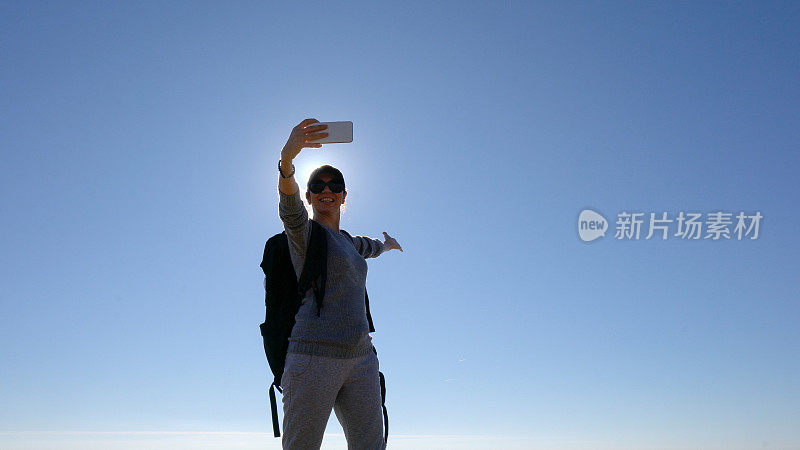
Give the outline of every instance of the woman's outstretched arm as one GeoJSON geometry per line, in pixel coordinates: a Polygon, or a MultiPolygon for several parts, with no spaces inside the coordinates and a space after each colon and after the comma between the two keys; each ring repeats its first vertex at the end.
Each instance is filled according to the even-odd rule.
{"type": "Polygon", "coordinates": [[[386,232],[383,232],[385,239],[383,243],[379,240],[364,236],[353,236],[353,242],[356,249],[364,258],[374,258],[391,249],[397,249],[403,251],[401,247],[394,238],[390,237],[386,232]]]}

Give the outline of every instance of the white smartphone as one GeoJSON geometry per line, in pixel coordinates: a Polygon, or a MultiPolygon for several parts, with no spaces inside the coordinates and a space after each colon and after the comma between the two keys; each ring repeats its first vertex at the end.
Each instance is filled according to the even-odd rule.
{"type": "Polygon", "coordinates": [[[319,122],[312,125],[318,125],[325,124],[329,127],[323,130],[318,131],[320,132],[327,132],[328,136],[318,140],[310,141],[314,143],[349,143],[353,142],[353,123],[350,121],[340,121],[336,122],[319,122]]]}

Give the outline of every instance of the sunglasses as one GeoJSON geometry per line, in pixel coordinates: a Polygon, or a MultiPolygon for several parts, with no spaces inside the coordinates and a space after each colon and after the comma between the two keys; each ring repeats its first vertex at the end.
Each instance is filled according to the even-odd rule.
{"type": "Polygon", "coordinates": [[[325,186],[328,186],[332,193],[341,193],[345,188],[345,184],[337,181],[330,181],[326,182],[320,181],[315,181],[311,183],[310,182],[308,187],[311,192],[315,194],[321,193],[325,188],[325,186]]]}

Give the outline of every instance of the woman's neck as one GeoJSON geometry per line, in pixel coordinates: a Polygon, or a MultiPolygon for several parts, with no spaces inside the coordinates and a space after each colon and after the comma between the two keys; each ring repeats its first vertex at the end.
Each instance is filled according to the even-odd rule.
{"type": "Polygon", "coordinates": [[[319,214],[315,211],[313,219],[318,222],[339,233],[340,214],[337,210],[337,214],[333,217],[325,215],[319,214]]]}

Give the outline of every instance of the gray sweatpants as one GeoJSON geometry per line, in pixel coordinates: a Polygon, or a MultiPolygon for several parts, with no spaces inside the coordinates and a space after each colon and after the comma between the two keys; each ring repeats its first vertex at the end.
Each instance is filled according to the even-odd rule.
{"type": "Polygon", "coordinates": [[[295,353],[287,353],[284,373],[281,380],[284,418],[282,443],[284,449],[319,449],[332,408],[344,430],[349,449],[363,449],[368,450],[385,449],[378,360],[374,352],[365,356],[347,359],[295,353]]]}

